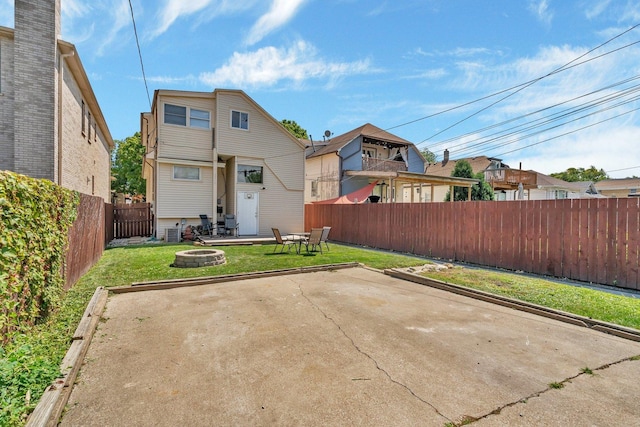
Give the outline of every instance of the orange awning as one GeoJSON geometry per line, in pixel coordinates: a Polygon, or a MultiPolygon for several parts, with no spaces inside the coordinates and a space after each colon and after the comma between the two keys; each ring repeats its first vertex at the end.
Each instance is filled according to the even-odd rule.
{"type": "Polygon", "coordinates": [[[376,181],[360,189],[348,194],[341,196],[337,198],[319,201],[311,202],[317,204],[349,204],[364,203],[371,194],[378,181],[376,181]]]}

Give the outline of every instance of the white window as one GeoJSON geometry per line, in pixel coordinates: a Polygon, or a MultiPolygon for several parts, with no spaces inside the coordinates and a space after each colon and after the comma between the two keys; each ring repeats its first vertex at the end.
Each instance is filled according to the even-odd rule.
{"type": "Polygon", "coordinates": [[[209,111],[199,110],[191,108],[190,111],[190,127],[196,127],[206,129],[210,129],[210,115],[209,111]]]}
{"type": "Polygon", "coordinates": [[[248,113],[237,111],[231,111],[231,127],[234,128],[248,130],[248,113]]]}
{"type": "Polygon", "coordinates": [[[182,166],[173,166],[173,179],[178,180],[193,180],[197,181],[200,180],[200,168],[196,167],[182,166]]]}
{"type": "Polygon", "coordinates": [[[205,110],[201,110],[188,107],[169,104],[164,104],[164,123],[174,125],[195,127],[197,128],[206,129],[210,129],[210,112],[205,110]]]}

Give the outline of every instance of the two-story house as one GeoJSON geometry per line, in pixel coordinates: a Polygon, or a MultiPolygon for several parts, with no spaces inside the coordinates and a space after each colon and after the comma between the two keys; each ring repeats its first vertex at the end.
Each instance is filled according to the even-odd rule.
{"type": "MultiPolygon", "coordinates": [[[[341,135],[336,136],[320,146],[309,144],[306,163],[305,190],[305,203],[337,200],[342,197],[355,194],[360,196],[356,202],[363,202],[369,193],[373,200],[384,202],[432,202],[437,188],[442,187],[449,191],[453,185],[469,188],[478,181],[474,179],[457,178],[425,175],[427,162],[414,144],[368,123],[341,135]]],[[[354,197],[349,197],[348,201],[355,201],[354,197]]]]}
{"type": "Polygon", "coordinates": [[[110,154],[114,143],[75,46],[60,39],[60,0],[25,0],[15,2],[15,29],[0,27],[0,170],[9,170],[36,178],[44,178],[62,186],[83,193],[102,197],[106,202],[110,202],[110,154]]]}
{"type": "Polygon", "coordinates": [[[238,224],[237,236],[272,236],[271,228],[276,227],[285,233],[302,231],[304,224],[304,158],[305,146],[242,90],[217,89],[211,92],[155,90],[152,111],[141,115],[141,142],[146,148],[143,176],[146,180],[147,200],[153,204],[154,229],[158,238],[164,237],[166,229],[182,223],[200,224],[199,215],[207,215],[215,223],[226,215],[234,215],[238,224]]]}

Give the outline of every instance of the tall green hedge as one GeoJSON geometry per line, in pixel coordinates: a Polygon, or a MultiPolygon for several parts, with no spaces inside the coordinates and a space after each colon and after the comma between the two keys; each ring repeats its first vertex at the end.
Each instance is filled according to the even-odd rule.
{"type": "Polygon", "coordinates": [[[47,180],[35,179],[6,171],[0,171],[0,343],[6,343],[12,333],[21,331],[37,322],[58,305],[64,287],[63,268],[68,238],[68,231],[76,217],[79,198],[78,193],[60,187],[47,180]]]}

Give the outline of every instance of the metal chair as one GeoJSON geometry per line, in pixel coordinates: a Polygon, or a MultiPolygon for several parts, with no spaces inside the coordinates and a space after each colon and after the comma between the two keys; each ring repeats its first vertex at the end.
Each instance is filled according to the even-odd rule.
{"type": "Polygon", "coordinates": [[[224,226],[225,230],[225,235],[232,235],[233,230],[235,230],[237,234],[237,231],[239,225],[236,221],[235,215],[231,214],[225,214],[224,226]]]}
{"type": "Polygon", "coordinates": [[[321,237],[323,230],[322,228],[312,228],[310,234],[308,238],[302,242],[306,247],[307,253],[315,251],[317,247],[322,255],[321,237]],[[311,251],[309,250],[309,246],[311,246],[311,251]]]}
{"type": "Polygon", "coordinates": [[[329,233],[332,227],[326,226],[322,228],[322,233],[320,241],[325,243],[326,249],[329,250],[328,244],[327,241],[329,233]]]}
{"type": "Polygon", "coordinates": [[[280,232],[278,228],[272,228],[272,231],[276,240],[276,245],[275,245],[273,253],[275,253],[278,246],[278,245],[282,245],[282,247],[280,253],[283,253],[285,246],[288,247],[288,252],[290,252],[292,246],[296,247],[296,252],[298,252],[297,244],[298,242],[289,239],[285,237],[285,238],[282,237],[280,232]]]}
{"type": "Polygon", "coordinates": [[[213,231],[215,228],[214,224],[209,220],[208,216],[204,214],[200,214],[199,216],[201,220],[202,232],[202,234],[207,234],[211,236],[213,235],[213,231]]]}

